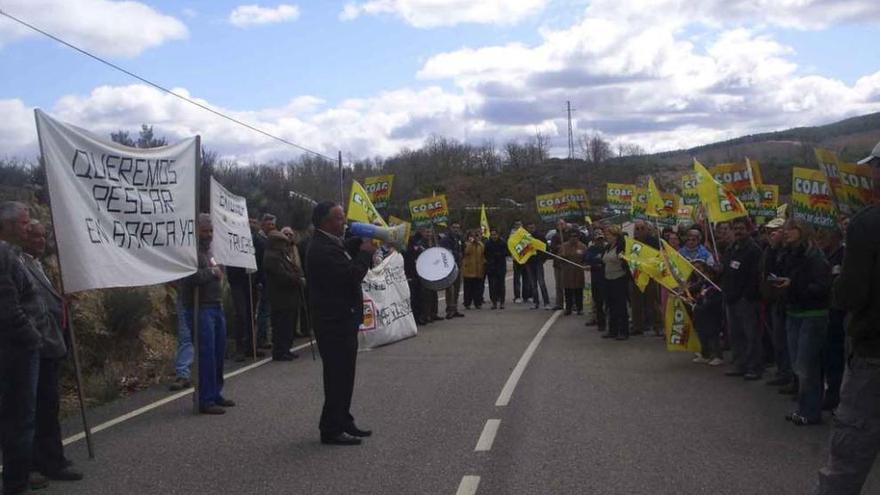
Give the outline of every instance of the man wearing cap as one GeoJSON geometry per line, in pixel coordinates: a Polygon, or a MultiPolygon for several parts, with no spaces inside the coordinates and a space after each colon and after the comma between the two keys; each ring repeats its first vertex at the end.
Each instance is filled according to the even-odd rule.
{"type": "Polygon", "coordinates": [[[770,323],[776,372],[774,378],[766,382],[768,386],[781,386],[780,393],[793,394],[797,392],[797,385],[794,381],[794,377],[789,354],[787,338],[785,305],[782,299],[782,293],[773,280],[782,270],[786,250],[783,243],[782,227],[786,221],[781,218],[774,218],[765,225],[765,229],[768,233],[768,244],[762,252],[760,284],[761,295],[766,304],[766,313],[770,323]]]}
{"type": "Polygon", "coordinates": [[[829,457],[826,466],[819,470],[819,495],[859,494],[880,450],[880,287],[877,282],[880,278],[880,142],[870,155],[858,163],[872,167],[874,189],[872,203],[864,208],[851,219],[846,234],[846,251],[841,272],[834,285],[833,294],[834,305],[848,312],[847,333],[851,343],[851,349],[831,433],[829,457]]]}

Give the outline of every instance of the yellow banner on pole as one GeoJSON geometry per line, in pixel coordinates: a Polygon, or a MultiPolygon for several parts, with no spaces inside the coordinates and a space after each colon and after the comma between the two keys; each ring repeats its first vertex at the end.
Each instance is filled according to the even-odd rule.
{"type": "Polygon", "coordinates": [[[539,251],[546,251],[546,243],[536,239],[527,231],[521,227],[513,232],[508,239],[508,249],[514,261],[519,264],[524,264],[539,251]]]}
{"type": "Polygon", "coordinates": [[[801,219],[817,227],[833,227],[836,223],[836,211],[831,190],[824,172],[819,170],[796,167],[792,169],[792,193],[791,198],[792,218],[801,219]]]}
{"type": "Polygon", "coordinates": [[[411,216],[414,226],[419,227],[424,227],[448,222],[449,213],[445,194],[409,201],[409,207],[411,216]]]}
{"type": "Polygon", "coordinates": [[[687,307],[683,301],[678,297],[674,295],[670,295],[667,300],[664,317],[665,323],[665,332],[667,351],[677,351],[700,352],[701,348],[698,336],[696,334],[696,330],[687,307]]]}
{"type": "Polygon", "coordinates": [[[481,234],[483,238],[488,239],[490,236],[490,228],[489,224],[486,210],[485,205],[481,205],[481,213],[480,222],[481,234]]]}
{"type": "Polygon", "coordinates": [[[572,216],[580,216],[578,204],[571,194],[567,194],[564,190],[536,196],[536,204],[539,215],[544,222],[551,222],[572,216]]]}
{"type": "Polygon", "coordinates": [[[384,227],[388,226],[371,201],[368,194],[364,189],[357,181],[353,181],[351,187],[350,198],[347,210],[347,219],[359,222],[371,224],[378,224],[384,227]]]}
{"type": "Polygon", "coordinates": [[[709,221],[715,223],[726,222],[738,217],[747,216],[748,212],[736,194],[725,186],[718,182],[700,162],[694,159],[694,167],[697,177],[697,186],[699,195],[709,221]]]}
{"type": "Polygon", "coordinates": [[[697,188],[697,178],[695,174],[688,174],[683,176],[682,177],[682,199],[683,205],[690,206],[695,206],[700,204],[700,200],[697,188]]]}
{"type": "Polygon", "coordinates": [[[613,183],[607,183],[606,197],[608,208],[616,214],[623,215],[628,215],[632,214],[633,204],[633,195],[635,188],[635,184],[613,183]]]}
{"type": "Polygon", "coordinates": [[[655,183],[653,177],[649,177],[647,188],[647,197],[646,214],[652,218],[660,218],[664,209],[664,202],[660,192],[655,183]]]}
{"type": "Polygon", "coordinates": [[[364,188],[369,195],[371,200],[376,208],[383,208],[387,207],[390,198],[394,177],[393,173],[389,175],[376,176],[364,178],[364,188]]]}

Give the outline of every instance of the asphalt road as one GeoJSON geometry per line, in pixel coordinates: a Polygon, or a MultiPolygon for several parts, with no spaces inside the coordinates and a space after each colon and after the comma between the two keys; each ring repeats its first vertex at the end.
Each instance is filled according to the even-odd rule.
{"type": "MultiPolygon", "coordinates": [[[[723,370],[692,364],[687,353],[667,353],[658,337],[636,337],[625,343],[600,339],[595,329],[584,325],[584,317],[560,316],[547,328],[552,312],[509,303],[506,311],[465,311],[467,317],[425,326],[417,337],[360,354],[353,412],[360,426],[374,429],[374,436],[358,447],[322,446],[316,425],[322,401],[320,364],[304,353],[293,363],[269,363],[227,380],[225,394],[239,403],[224,416],[192,416],[190,399],[182,398],[94,435],[97,460],[87,461],[84,443],[78,442],[66,448],[87,479],[76,483],[54,483],[44,494],[343,494],[808,494],[825,455],[828,426],[796,428],[782,420],[793,404],[764,385],[723,377],[723,370]],[[542,327],[548,329],[504,407],[495,404],[518,362],[542,327]]],[[[99,422],[168,393],[153,391],[93,411],[99,422]]],[[[863,493],[880,493],[877,468],[863,493]]]]}

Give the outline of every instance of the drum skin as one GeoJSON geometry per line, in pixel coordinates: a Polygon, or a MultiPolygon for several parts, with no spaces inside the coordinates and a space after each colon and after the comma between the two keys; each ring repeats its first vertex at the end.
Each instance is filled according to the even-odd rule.
{"type": "Polygon", "coordinates": [[[457,278],[459,272],[453,256],[452,252],[444,248],[438,247],[434,247],[428,249],[419,256],[416,261],[416,271],[420,278],[423,286],[431,290],[439,291],[450,287],[457,278]]]}

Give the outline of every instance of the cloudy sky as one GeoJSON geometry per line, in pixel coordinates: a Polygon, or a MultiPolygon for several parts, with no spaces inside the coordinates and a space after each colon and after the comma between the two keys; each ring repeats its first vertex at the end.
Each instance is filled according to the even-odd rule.
{"type": "MultiPolygon", "coordinates": [[[[745,134],[827,122],[880,109],[880,0],[863,0],[301,0],[284,3],[243,4],[235,1],[0,0],[0,8],[177,92],[292,141],[335,157],[336,149],[356,158],[392,154],[404,147],[417,147],[432,133],[473,142],[527,139],[538,131],[550,137],[556,156],[566,154],[565,101],[572,101],[576,135],[598,131],[612,141],[635,142],[652,151],[687,147],[745,134]]],[[[291,158],[299,151],[217,118],[0,17],[0,156],[34,156],[37,152],[32,110],[37,106],[64,120],[105,134],[118,128],[135,129],[144,121],[171,138],[199,133],[209,148],[241,161],[291,158]]]]}

